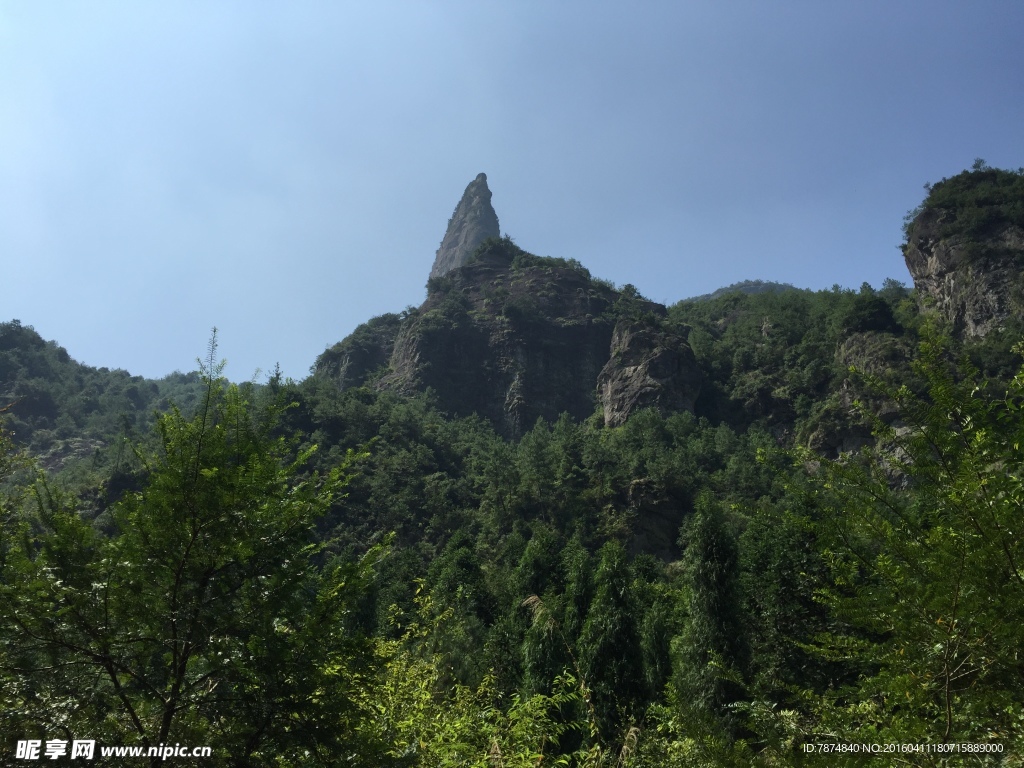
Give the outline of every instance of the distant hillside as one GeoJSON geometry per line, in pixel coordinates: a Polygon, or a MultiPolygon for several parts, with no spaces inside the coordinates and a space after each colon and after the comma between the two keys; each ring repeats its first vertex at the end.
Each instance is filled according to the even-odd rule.
{"type": "Polygon", "coordinates": [[[756,294],[773,292],[782,292],[794,290],[801,290],[790,284],[771,281],[753,280],[744,280],[719,289],[711,293],[689,298],[683,301],[704,301],[714,299],[732,293],[756,294]]]}
{"type": "Polygon", "coordinates": [[[66,350],[54,341],[45,341],[32,326],[14,320],[0,324],[0,408],[5,409],[5,428],[13,434],[16,442],[37,457],[46,469],[59,469],[72,459],[92,456],[111,443],[116,436],[148,432],[152,425],[154,412],[166,410],[172,402],[186,409],[194,402],[199,390],[198,374],[172,374],[159,380],[149,380],[126,371],[92,367],[75,361],[66,350]]]}

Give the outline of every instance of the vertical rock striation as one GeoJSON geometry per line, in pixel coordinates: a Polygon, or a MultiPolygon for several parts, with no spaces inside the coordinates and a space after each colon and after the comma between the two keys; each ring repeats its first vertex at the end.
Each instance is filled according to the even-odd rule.
{"type": "Polygon", "coordinates": [[[436,254],[430,277],[439,277],[465,264],[479,244],[488,238],[500,236],[499,220],[491,204],[492,194],[488,187],[486,174],[480,173],[467,187],[450,220],[443,240],[436,254]]]}
{"type": "Polygon", "coordinates": [[[903,254],[914,283],[922,310],[933,310],[949,324],[954,335],[962,339],[983,337],[992,332],[1021,323],[1024,318],[1024,169],[1009,171],[989,167],[979,160],[973,168],[930,186],[928,196],[907,226],[903,254]]]}
{"type": "Polygon", "coordinates": [[[695,402],[700,391],[700,371],[693,352],[684,336],[667,328],[619,321],[615,327],[611,340],[611,356],[597,378],[597,386],[606,426],[621,426],[633,412],[648,407],[657,407],[664,415],[678,410],[693,412],[695,402]]]}
{"type": "Polygon", "coordinates": [[[992,226],[984,236],[943,235],[943,227],[956,217],[947,210],[925,210],[912,223],[907,243],[903,249],[905,260],[922,303],[930,302],[958,337],[981,337],[1002,326],[1007,319],[1022,312],[1024,249],[1024,229],[1012,223],[1000,223],[992,226]]]}

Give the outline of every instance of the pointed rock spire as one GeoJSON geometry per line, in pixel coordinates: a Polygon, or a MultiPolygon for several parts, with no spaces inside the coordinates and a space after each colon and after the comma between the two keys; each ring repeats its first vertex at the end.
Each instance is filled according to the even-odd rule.
{"type": "Polygon", "coordinates": [[[478,245],[487,238],[500,236],[499,222],[491,203],[492,194],[487,185],[487,176],[481,172],[467,187],[450,220],[443,240],[436,254],[430,277],[439,277],[465,264],[478,245]]]}

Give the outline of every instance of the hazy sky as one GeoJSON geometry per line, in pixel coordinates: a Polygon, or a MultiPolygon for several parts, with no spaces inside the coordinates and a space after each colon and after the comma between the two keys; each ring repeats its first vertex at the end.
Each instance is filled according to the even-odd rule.
{"type": "Polygon", "coordinates": [[[532,253],[578,259],[597,276],[637,286],[648,298],[669,303],[745,279],[777,280],[812,288],[910,279],[899,252],[902,216],[923,199],[922,185],[968,168],[977,156],[1000,168],[1024,166],[1024,3],[971,1],[645,2],[427,2],[8,2],[0,0],[0,319],[19,318],[84,362],[153,377],[193,368],[216,324],[230,379],[242,380],[279,362],[287,375],[303,379],[318,354],[372,316],[420,304],[437,245],[463,189],[480,171],[487,172],[502,230],[532,253]]]}

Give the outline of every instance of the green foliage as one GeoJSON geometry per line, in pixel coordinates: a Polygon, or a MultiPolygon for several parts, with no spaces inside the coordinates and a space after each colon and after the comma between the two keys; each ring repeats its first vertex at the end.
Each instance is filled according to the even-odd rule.
{"type": "Polygon", "coordinates": [[[939,233],[942,238],[960,235],[968,237],[983,237],[994,227],[1006,224],[1014,224],[1024,228],[1024,169],[1005,170],[989,167],[982,161],[976,161],[971,171],[966,171],[927,187],[929,194],[921,205],[908,213],[904,220],[904,233],[909,241],[914,221],[925,211],[944,212],[948,214],[939,233]]]}
{"type": "Polygon", "coordinates": [[[578,641],[580,668],[592,692],[597,721],[602,734],[609,740],[638,719],[638,705],[644,698],[643,680],[637,673],[635,660],[642,656],[631,577],[623,548],[616,542],[609,542],[602,547],[594,580],[594,594],[578,641]]]}
{"type": "Polygon", "coordinates": [[[775,292],[782,292],[800,290],[791,284],[759,280],[744,280],[716,290],[711,293],[690,298],[686,301],[703,301],[715,299],[731,293],[753,294],[775,292]]]}
{"type": "Polygon", "coordinates": [[[386,365],[399,330],[410,313],[397,314],[389,313],[373,318],[357,327],[347,338],[329,348],[317,358],[313,372],[319,376],[325,376],[339,382],[344,387],[362,386],[379,369],[386,365]]]}
{"type": "Polygon", "coordinates": [[[158,421],[159,449],[141,457],[148,475],[143,489],[124,498],[112,511],[116,534],[104,537],[77,513],[72,502],[41,481],[35,492],[41,529],[24,522],[6,527],[0,583],[0,631],[3,690],[17,702],[1,713],[4,733],[50,737],[60,733],[88,734],[107,743],[152,745],[174,742],[211,745],[223,757],[253,765],[335,764],[336,755],[348,751],[363,714],[352,702],[373,667],[370,646],[349,620],[356,598],[366,588],[377,549],[359,561],[321,563],[324,545],[314,542],[313,527],[345,485],[345,466],[301,478],[300,470],[313,448],[294,458],[289,442],[273,435],[283,404],[254,408],[241,389],[222,380],[211,357],[202,371],[203,401],[192,419],[173,409],[158,421]]]}
{"type": "MultiPolygon", "coordinates": [[[[243,764],[702,766],[816,764],[799,750],[804,741],[1000,740],[1018,749],[1024,708],[1013,682],[1020,679],[1019,468],[1024,380],[1013,325],[963,349],[976,366],[951,371],[933,343],[915,369],[908,362],[922,326],[912,291],[890,279],[879,289],[812,291],[755,282],[660,310],[627,284],[616,294],[574,262],[528,255],[508,237],[481,244],[475,269],[432,280],[424,310],[375,318],[319,358],[316,375],[298,384],[273,376],[266,387],[228,385],[213,367],[154,383],[81,365],[18,323],[0,325],[0,383],[17,435],[45,465],[95,489],[75,496],[58,483],[26,484],[24,464],[10,445],[0,445],[0,512],[0,721],[8,733],[42,735],[67,726],[117,742],[167,740],[217,745],[243,764]],[[601,419],[539,421],[516,440],[502,440],[482,418],[452,419],[433,392],[402,396],[371,386],[400,329],[414,329],[442,349],[476,342],[451,330],[479,329],[488,314],[502,333],[526,335],[550,322],[611,324],[620,320],[687,333],[704,379],[695,414],[637,411],[619,428],[603,428],[601,419]],[[179,401],[147,439],[147,425],[172,391],[179,401]],[[802,451],[797,465],[778,456],[796,444],[802,451]],[[490,275],[486,285],[469,285],[472,270],[490,275]]],[[[963,186],[951,179],[928,199],[972,221],[972,209],[995,205],[1002,222],[1016,219],[1005,199],[1020,175],[979,166],[963,186]]],[[[447,369],[432,380],[440,389],[454,383],[447,369]]]]}
{"type": "Polygon", "coordinates": [[[395,532],[398,544],[407,545],[422,541],[430,550],[468,520],[467,516],[479,503],[479,487],[487,458],[500,440],[480,419],[446,420],[432,404],[429,395],[406,399],[361,388],[341,392],[328,380],[311,377],[301,384],[285,390],[299,405],[285,414],[286,429],[308,435],[310,443],[320,444],[323,448],[311,457],[311,465],[322,468],[345,458],[346,452],[372,441],[372,453],[356,462],[344,505],[334,505],[322,524],[322,530],[338,540],[340,547],[359,551],[382,534],[395,532]]]}
{"type": "Polygon", "coordinates": [[[471,547],[472,541],[465,530],[459,530],[429,567],[428,578],[438,609],[450,611],[455,618],[445,623],[443,632],[438,629],[434,639],[455,662],[455,679],[476,684],[487,670],[480,669],[481,656],[473,651],[483,645],[485,630],[495,620],[495,606],[478,557],[471,547]]]}
{"type": "Polygon", "coordinates": [[[476,247],[468,262],[471,264],[478,261],[489,258],[495,259],[511,265],[517,257],[536,258],[519,247],[508,234],[502,237],[491,237],[484,240],[476,247]]]}
{"type": "Polygon", "coordinates": [[[884,389],[899,406],[904,426],[876,425],[878,444],[855,459],[825,462],[812,500],[820,509],[819,533],[832,574],[832,587],[821,593],[827,607],[849,628],[821,636],[819,649],[830,658],[850,660],[868,671],[854,684],[836,688],[817,701],[818,726],[845,740],[974,742],[999,741],[1010,751],[1024,744],[1024,704],[1017,681],[1024,672],[1019,654],[1024,616],[1024,546],[1017,531],[1024,507],[1024,487],[1020,473],[1020,447],[1024,441],[1024,370],[1000,394],[991,393],[966,361],[951,370],[939,341],[924,342],[917,371],[927,382],[927,396],[917,396],[905,387],[884,389]]]}
{"type": "Polygon", "coordinates": [[[154,422],[154,410],[167,410],[172,399],[187,411],[193,406],[202,387],[197,375],[176,373],[155,381],[131,375],[125,371],[90,367],[72,360],[67,351],[53,342],[44,341],[32,328],[15,321],[0,324],[0,406],[6,409],[7,426],[18,445],[28,450],[48,472],[77,476],[81,484],[98,484],[101,478],[125,459],[121,446],[125,438],[138,440],[151,433],[154,422]]]}
{"type": "Polygon", "coordinates": [[[741,698],[741,690],[737,683],[747,667],[747,647],[740,611],[738,546],[721,508],[708,493],[700,495],[695,513],[686,526],[683,535],[685,592],[687,596],[687,615],[683,632],[676,642],[678,665],[673,682],[680,701],[693,719],[709,721],[722,717],[726,730],[735,730],[734,724],[724,717],[730,706],[741,698]]]}
{"type": "MultiPolygon", "coordinates": [[[[886,542],[855,537],[845,541],[818,527],[823,498],[836,503],[830,521],[852,502],[825,489],[801,496],[782,482],[789,469],[769,458],[780,440],[768,432],[677,414],[665,419],[652,411],[636,414],[621,428],[605,429],[564,419],[553,425],[540,422],[517,443],[503,443],[478,422],[444,422],[425,402],[403,403],[363,392],[343,395],[347,428],[362,436],[379,434],[375,450],[349,488],[355,518],[370,519],[387,505],[411,549],[402,578],[408,584],[418,567],[434,586],[437,627],[426,644],[445,661],[435,664],[438,686],[501,697],[504,713],[512,696],[547,695],[563,669],[585,682],[600,749],[623,743],[630,722],[641,725],[629,758],[639,765],[785,764],[815,728],[850,728],[851,737],[866,738],[868,731],[852,727],[853,713],[887,699],[877,651],[889,639],[878,627],[858,624],[835,605],[816,602],[813,594],[831,581],[834,564],[849,562],[856,544],[878,554],[886,542]],[[682,523],[693,510],[681,567],[630,559],[616,542],[629,543],[660,515],[682,523]],[[819,652],[824,638],[839,638],[857,653],[819,652]],[[521,605],[534,595],[545,617],[526,622],[521,605]],[[670,644],[677,670],[668,698],[664,693],[670,644]],[[444,519],[444,525],[422,526],[427,519],[444,519]],[[371,502],[362,489],[379,488],[371,502]]],[[[883,347],[897,336],[843,325],[870,289],[796,296],[792,304],[767,296],[725,298],[727,322],[708,352],[713,360],[728,343],[749,349],[782,377],[789,367],[757,348],[778,331],[808,362],[831,347],[854,358],[881,361],[880,374],[904,381],[928,381],[923,368],[908,379],[883,347]],[[768,337],[763,335],[765,308],[770,310],[768,337]]],[[[886,303],[907,301],[906,289],[892,283],[876,294],[886,303]]],[[[837,591],[842,599],[862,593],[878,579],[858,570],[857,590],[837,591]]],[[[857,720],[872,729],[893,714],[884,707],[857,720]]],[[[849,381],[855,392],[870,390],[861,380],[841,378],[837,362],[831,381],[849,381]]],[[[894,719],[886,734],[895,739],[903,721],[894,719]]],[[[878,393],[869,402],[893,416],[878,393]]],[[[926,709],[919,713],[919,734],[928,726],[926,709]]],[[[935,480],[919,487],[944,487],[935,480]]]]}
{"type": "Polygon", "coordinates": [[[801,506],[799,498],[789,497],[774,503],[760,503],[739,539],[741,614],[750,647],[749,688],[756,694],[793,706],[797,703],[796,690],[807,689],[821,692],[845,672],[808,650],[815,638],[832,628],[826,608],[814,599],[814,592],[827,582],[827,568],[820,555],[813,525],[809,522],[812,511],[801,506]]]}
{"type": "Polygon", "coordinates": [[[377,647],[382,669],[380,677],[360,695],[366,708],[375,714],[366,724],[367,742],[387,744],[381,763],[408,766],[517,766],[598,765],[599,754],[576,749],[568,754],[558,746],[567,735],[586,731],[589,725],[573,716],[586,696],[586,689],[569,674],[558,676],[550,694],[514,695],[502,703],[492,672],[485,675],[478,686],[450,685],[445,671],[449,657],[436,652],[421,653],[415,649],[429,643],[434,628],[452,619],[452,610],[438,612],[430,596],[420,595],[417,619],[408,625],[401,640],[381,642],[377,647]]]}
{"type": "Polygon", "coordinates": [[[869,332],[880,332],[899,333],[901,329],[894,316],[891,303],[873,290],[870,285],[864,284],[859,295],[855,297],[849,310],[842,322],[842,331],[847,334],[869,332]]]}
{"type": "Polygon", "coordinates": [[[904,376],[909,373],[904,350],[894,339],[905,335],[911,342],[917,310],[900,284],[890,280],[878,293],[865,284],[859,293],[847,290],[766,292],[753,295],[734,293],[710,300],[681,302],[669,308],[669,321],[690,327],[689,341],[704,377],[696,412],[714,422],[724,422],[740,433],[756,426],[777,435],[812,443],[816,449],[841,444],[845,439],[869,432],[837,395],[842,391],[860,393],[857,382],[848,376],[851,363],[876,372],[904,376]]]}
{"type": "Polygon", "coordinates": [[[566,269],[580,274],[589,280],[591,276],[589,270],[581,264],[578,260],[539,256],[529,253],[518,246],[510,236],[506,235],[500,238],[490,237],[479,244],[467,263],[471,264],[483,260],[497,260],[509,264],[514,272],[530,268],[557,269],[566,269]]]}
{"type": "Polygon", "coordinates": [[[649,327],[658,327],[662,320],[663,308],[654,304],[640,294],[637,288],[631,284],[625,284],[621,289],[612,308],[611,313],[616,320],[622,320],[636,324],[643,324],[649,327]]]}

